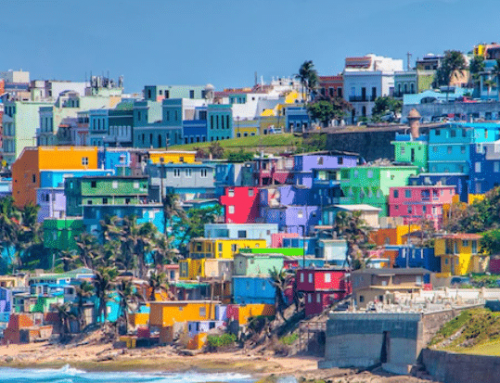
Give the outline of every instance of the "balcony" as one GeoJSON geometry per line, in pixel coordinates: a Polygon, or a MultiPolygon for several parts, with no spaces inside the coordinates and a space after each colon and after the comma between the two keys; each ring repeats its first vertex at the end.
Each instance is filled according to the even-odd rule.
{"type": "Polygon", "coordinates": [[[372,96],[350,96],[349,99],[350,102],[367,102],[371,101],[371,102],[375,101],[376,97],[372,96]]]}
{"type": "Polygon", "coordinates": [[[314,179],[313,181],[313,185],[316,186],[320,186],[335,187],[340,185],[341,184],[340,180],[332,179],[314,179]]]}

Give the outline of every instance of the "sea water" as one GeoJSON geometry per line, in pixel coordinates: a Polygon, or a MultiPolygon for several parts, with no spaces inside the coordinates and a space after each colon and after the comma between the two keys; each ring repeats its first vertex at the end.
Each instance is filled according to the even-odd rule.
{"type": "Polygon", "coordinates": [[[88,372],[73,368],[68,365],[58,369],[28,369],[0,368],[0,383],[29,383],[34,382],[57,383],[140,383],[146,382],[163,383],[193,383],[212,382],[235,383],[253,383],[257,380],[250,375],[235,373],[202,373],[194,372],[172,373],[150,372],[88,372]]]}

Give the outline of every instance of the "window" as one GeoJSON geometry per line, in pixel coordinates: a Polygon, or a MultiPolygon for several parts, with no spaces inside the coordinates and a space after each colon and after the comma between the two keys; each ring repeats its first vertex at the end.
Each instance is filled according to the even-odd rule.
{"type": "Polygon", "coordinates": [[[407,189],[405,191],[405,198],[411,198],[411,190],[407,189]]]}
{"type": "Polygon", "coordinates": [[[208,175],[207,169],[202,169],[201,172],[201,178],[207,178],[207,173],[208,175]]]}
{"type": "Polygon", "coordinates": [[[445,260],[445,264],[448,265],[449,261],[449,260],[447,257],[445,260]]]}
{"type": "Polygon", "coordinates": [[[314,274],[310,273],[308,275],[308,281],[309,283],[313,283],[313,275],[314,274]]]}
{"type": "Polygon", "coordinates": [[[494,168],[494,172],[498,172],[496,173],[500,172],[500,162],[496,161],[495,161],[493,165],[495,166],[493,166],[494,168]]]}
{"type": "Polygon", "coordinates": [[[436,153],[438,152],[438,147],[436,146],[433,147],[433,152],[436,153]]]}
{"type": "Polygon", "coordinates": [[[238,248],[239,247],[235,244],[232,244],[231,246],[231,250],[233,253],[237,252],[238,248]]]}
{"type": "Polygon", "coordinates": [[[82,157],[81,161],[82,165],[86,166],[89,165],[89,158],[87,157],[82,157]]]}
{"type": "Polygon", "coordinates": [[[248,189],[248,195],[249,197],[253,197],[254,195],[254,190],[252,189],[248,189]]]}
{"type": "Polygon", "coordinates": [[[247,238],[247,234],[246,230],[239,230],[238,233],[238,238],[247,238]]]}
{"type": "Polygon", "coordinates": [[[452,154],[452,146],[447,146],[447,152],[448,154],[452,154]]]}
{"type": "Polygon", "coordinates": [[[304,215],[302,210],[299,210],[297,214],[298,216],[298,218],[303,218],[304,215]]]}
{"type": "Polygon", "coordinates": [[[179,178],[180,176],[180,169],[177,168],[173,170],[175,171],[173,172],[174,174],[173,173],[174,178],[179,178]]]}
{"type": "Polygon", "coordinates": [[[330,283],[331,281],[331,273],[325,273],[325,283],[330,283]]]}
{"type": "Polygon", "coordinates": [[[481,164],[480,162],[476,162],[475,165],[475,171],[476,173],[480,173],[481,171],[481,164]]]}
{"type": "Polygon", "coordinates": [[[206,315],[206,307],[200,307],[199,310],[199,316],[201,317],[205,317],[206,315]]]}
{"type": "Polygon", "coordinates": [[[113,181],[112,183],[112,187],[113,189],[117,189],[118,187],[118,181],[113,181]]]}
{"type": "Polygon", "coordinates": [[[234,214],[235,212],[235,207],[234,205],[230,205],[228,209],[228,213],[230,214],[234,214]]]}
{"type": "Polygon", "coordinates": [[[87,205],[92,205],[92,200],[87,200],[87,205]]]}
{"type": "Polygon", "coordinates": [[[134,189],[139,189],[140,185],[139,186],[139,182],[134,182],[133,185],[134,189]]]}
{"type": "Polygon", "coordinates": [[[359,298],[360,303],[363,303],[364,301],[364,296],[362,295],[360,295],[359,298]]]}
{"type": "Polygon", "coordinates": [[[450,132],[450,136],[453,138],[454,137],[456,137],[456,130],[454,129],[453,128],[450,132]]]}
{"type": "Polygon", "coordinates": [[[190,93],[190,98],[193,99],[195,98],[195,94],[194,90],[190,90],[189,95],[190,93]]]}
{"type": "Polygon", "coordinates": [[[104,205],[108,204],[108,198],[103,198],[103,204],[106,204],[104,205]]]}
{"type": "Polygon", "coordinates": [[[408,206],[408,211],[407,209],[408,213],[408,214],[412,214],[412,206],[408,206]]]}
{"type": "Polygon", "coordinates": [[[228,193],[228,197],[234,197],[235,193],[234,189],[229,189],[228,193]]]}
{"type": "Polygon", "coordinates": [[[372,177],[373,179],[373,172],[372,170],[368,170],[367,174],[367,178],[371,179],[372,177]]]}
{"type": "Polygon", "coordinates": [[[400,148],[400,154],[403,155],[405,154],[405,148],[406,147],[402,146],[400,148]]]}
{"type": "Polygon", "coordinates": [[[463,248],[464,247],[468,247],[469,246],[468,241],[469,240],[463,240],[462,243],[463,248]]]}
{"type": "Polygon", "coordinates": [[[477,254],[477,242],[478,241],[474,240],[470,243],[472,243],[472,254],[477,254]]]}
{"type": "Polygon", "coordinates": [[[341,157],[338,157],[338,164],[341,165],[343,164],[343,159],[345,158],[341,157]]]}
{"type": "Polygon", "coordinates": [[[436,129],[435,131],[435,135],[438,136],[442,135],[441,134],[441,130],[440,129],[436,129]]]}
{"type": "Polygon", "coordinates": [[[308,294],[308,303],[312,303],[312,294],[308,294]]]}
{"type": "Polygon", "coordinates": [[[318,165],[323,165],[323,157],[318,157],[317,162],[318,165]]]}
{"type": "Polygon", "coordinates": [[[304,274],[302,271],[300,274],[300,282],[303,283],[304,281],[304,274]]]}
{"type": "Polygon", "coordinates": [[[399,198],[399,191],[398,190],[394,190],[393,193],[394,198],[399,198]]]}
{"type": "Polygon", "coordinates": [[[465,154],[466,152],[466,148],[463,144],[461,147],[461,154],[465,154]]]}
{"type": "Polygon", "coordinates": [[[96,188],[97,186],[97,182],[95,181],[91,181],[91,188],[96,188]]]}
{"type": "Polygon", "coordinates": [[[35,183],[36,183],[36,175],[32,175],[32,182],[35,183]]]}
{"type": "Polygon", "coordinates": [[[321,301],[321,294],[319,293],[317,293],[316,296],[317,299],[316,300],[317,303],[320,303],[321,301]]]}

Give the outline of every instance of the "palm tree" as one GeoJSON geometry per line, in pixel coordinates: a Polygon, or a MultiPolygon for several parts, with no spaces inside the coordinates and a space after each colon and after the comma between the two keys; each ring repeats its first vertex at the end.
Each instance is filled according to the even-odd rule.
{"type": "Polygon", "coordinates": [[[169,191],[165,196],[162,201],[163,207],[163,213],[164,235],[168,238],[167,236],[168,230],[167,231],[168,226],[172,224],[172,220],[176,217],[181,220],[188,220],[188,218],[185,211],[180,204],[180,198],[178,194],[169,191]]]}
{"type": "Polygon", "coordinates": [[[485,64],[484,57],[482,56],[478,56],[476,55],[471,61],[469,67],[469,71],[471,75],[471,79],[474,86],[474,87],[478,86],[480,82],[481,74],[484,70],[485,68],[485,64]]]}
{"type": "Polygon", "coordinates": [[[136,222],[136,218],[134,216],[130,216],[123,219],[120,247],[120,251],[117,259],[116,260],[117,265],[120,266],[126,270],[132,270],[136,268],[137,264],[137,258],[136,249],[140,234],[139,233],[140,229],[136,222]]]}
{"type": "Polygon", "coordinates": [[[94,291],[94,286],[90,283],[84,280],[76,289],[77,302],[78,308],[78,319],[80,330],[82,332],[84,319],[83,316],[83,307],[85,300],[93,295],[94,291]]]}
{"type": "Polygon", "coordinates": [[[287,305],[284,299],[284,295],[290,280],[290,274],[284,269],[278,270],[275,266],[270,271],[270,279],[271,283],[275,289],[275,305],[276,313],[280,315],[284,321],[285,320],[283,312],[287,305]]]}
{"type": "Polygon", "coordinates": [[[305,105],[309,101],[309,96],[314,89],[317,88],[319,80],[317,72],[315,68],[314,69],[314,64],[312,60],[307,60],[301,65],[299,69],[299,73],[295,75],[295,78],[299,79],[303,88],[303,92],[305,89],[306,96],[305,101],[305,105]]]}
{"type": "Polygon", "coordinates": [[[490,95],[491,88],[495,86],[496,86],[497,82],[495,80],[488,78],[490,79],[483,80],[483,86],[484,84],[487,88],[487,99],[489,99],[490,95]]]}
{"type": "Polygon", "coordinates": [[[99,307],[98,305],[97,317],[101,319],[106,323],[107,316],[107,312],[106,307],[109,300],[109,294],[113,289],[115,285],[115,281],[118,274],[117,268],[111,267],[104,267],[100,266],[95,270],[94,283],[95,290],[98,301],[99,307]]]}
{"type": "Polygon", "coordinates": [[[128,333],[128,317],[129,311],[134,311],[138,308],[139,303],[143,298],[136,290],[133,284],[130,280],[123,279],[118,286],[117,292],[119,300],[119,304],[121,315],[124,319],[125,323],[125,327],[128,333]]]}
{"type": "Polygon", "coordinates": [[[346,262],[349,267],[354,267],[355,269],[364,267],[366,264],[366,258],[361,248],[369,241],[369,229],[365,222],[361,217],[362,213],[359,211],[355,211],[351,213],[341,211],[337,213],[335,221],[335,228],[334,230],[337,234],[345,239],[347,244],[346,262]]]}
{"type": "Polygon", "coordinates": [[[101,257],[99,246],[97,241],[95,237],[88,233],[84,232],[77,238],[78,254],[80,259],[84,266],[84,267],[92,269],[98,264],[101,257]]]}
{"type": "Polygon", "coordinates": [[[465,59],[463,55],[460,51],[450,50],[445,52],[445,56],[443,60],[442,65],[446,71],[448,84],[447,101],[448,101],[449,92],[449,88],[451,85],[451,83],[454,78],[458,79],[459,75],[463,75],[463,72],[467,69],[467,65],[465,59]]]}
{"type": "Polygon", "coordinates": [[[166,283],[166,277],[165,273],[161,272],[157,272],[155,271],[151,273],[150,272],[149,280],[149,284],[151,289],[150,300],[152,301],[156,301],[156,297],[155,293],[166,283]]]}
{"type": "Polygon", "coordinates": [[[104,219],[100,221],[101,230],[102,236],[102,244],[119,238],[120,232],[118,226],[120,219],[116,216],[109,216],[107,215],[104,219]]]}
{"type": "Polygon", "coordinates": [[[19,224],[21,220],[21,215],[18,209],[14,206],[14,202],[13,198],[9,196],[0,199],[0,243],[4,249],[5,248],[10,259],[14,255],[11,252],[16,243],[19,224]]]}
{"type": "Polygon", "coordinates": [[[151,222],[147,222],[139,226],[139,236],[136,244],[135,253],[138,259],[139,267],[139,276],[142,280],[146,276],[147,268],[147,256],[151,254],[154,248],[154,244],[157,233],[157,229],[151,222]]]}
{"type": "Polygon", "coordinates": [[[55,308],[59,318],[61,329],[61,340],[65,340],[67,335],[70,331],[69,326],[69,320],[72,319],[76,319],[75,315],[71,312],[71,305],[68,301],[67,303],[54,305],[54,309],[55,308]]]}
{"type": "Polygon", "coordinates": [[[496,86],[498,90],[497,95],[497,100],[500,100],[500,59],[496,59],[496,61],[495,65],[492,70],[492,73],[493,77],[496,81],[496,86]]]}
{"type": "Polygon", "coordinates": [[[79,257],[75,250],[59,250],[58,253],[58,257],[61,262],[62,262],[63,266],[63,271],[66,272],[72,269],[76,264],[79,259],[79,257]]]}

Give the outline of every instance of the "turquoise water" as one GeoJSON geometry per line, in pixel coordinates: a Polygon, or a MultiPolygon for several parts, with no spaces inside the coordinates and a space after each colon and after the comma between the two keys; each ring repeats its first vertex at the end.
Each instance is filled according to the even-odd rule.
{"type": "Polygon", "coordinates": [[[86,372],[68,366],[57,369],[24,369],[0,368],[0,383],[29,383],[34,382],[57,383],[137,383],[142,382],[169,383],[192,383],[213,382],[236,383],[252,383],[257,380],[249,375],[234,373],[207,373],[187,372],[183,373],[119,372],[86,372]]]}

